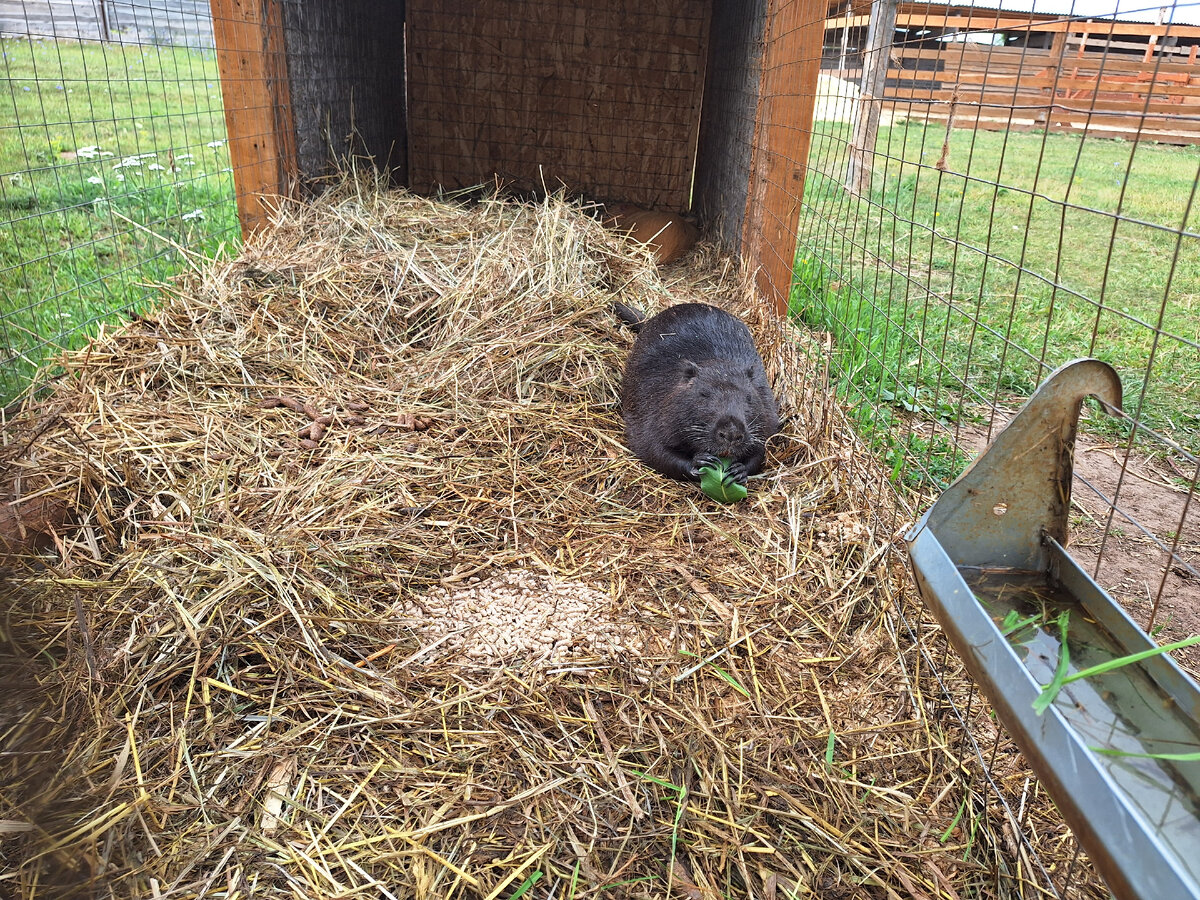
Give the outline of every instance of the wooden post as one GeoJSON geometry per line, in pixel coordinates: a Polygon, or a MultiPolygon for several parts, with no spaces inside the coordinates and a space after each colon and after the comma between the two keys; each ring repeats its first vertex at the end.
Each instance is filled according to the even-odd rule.
{"type": "Polygon", "coordinates": [[[848,53],[848,44],[850,27],[849,24],[852,14],[851,0],[846,0],[844,17],[845,19],[845,24],[842,30],[840,55],[838,71],[838,77],[841,78],[846,68],[846,61],[848,53]]]}
{"type": "Polygon", "coordinates": [[[786,309],[792,279],[801,199],[812,134],[813,119],[828,2],[824,0],[769,0],[766,19],[768,26],[762,59],[746,211],[743,221],[742,245],[746,259],[756,268],[759,289],[781,313],[786,309]]]}
{"type": "Polygon", "coordinates": [[[1061,67],[1067,40],[1067,31],[1057,31],[1052,34],[1051,45],[1051,58],[1056,69],[1061,67]]]}
{"type": "Polygon", "coordinates": [[[298,169],[295,134],[289,91],[281,0],[210,0],[215,41],[239,217],[244,237],[266,222],[265,197],[288,194],[293,190],[298,169]]]}
{"type": "Polygon", "coordinates": [[[869,191],[871,183],[871,159],[874,151],[897,17],[897,0],[872,0],[871,10],[855,124],[849,154],[850,159],[846,185],[852,192],[861,194],[869,191]]]}
{"type": "Polygon", "coordinates": [[[99,29],[100,38],[101,42],[106,43],[111,42],[111,35],[106,4],[106,0],[98,0],[97,5],[98,9],[99,29]]]}

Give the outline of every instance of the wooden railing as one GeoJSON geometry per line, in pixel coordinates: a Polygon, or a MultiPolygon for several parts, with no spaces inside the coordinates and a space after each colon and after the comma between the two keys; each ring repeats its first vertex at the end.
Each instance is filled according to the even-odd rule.
{"type": "MultiPolygon", "coordinates": [[[[1200,64],[1192,47],[1181,53],[1144,59],[1135,54],[1079,50],[1080,36],[1065,40],[1064,51],[951,43],[939,48],[893,47],[883,105],[893,119],[946,120],[953,109],[954,125],[992,130],[1044,130],[1187,144],[1200,143],[1200,64]]],[[[862,73],[854,69],[825,71],[857,84],[862,73]]]]}

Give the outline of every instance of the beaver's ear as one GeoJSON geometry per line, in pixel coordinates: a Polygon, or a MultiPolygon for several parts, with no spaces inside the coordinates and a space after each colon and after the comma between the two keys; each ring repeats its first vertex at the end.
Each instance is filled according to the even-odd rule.
{"type": "Polygon", "coordinates": [[[689,382],[697,378],[699,374],[699,367],[693,362],[684,358],[681,362],[684,376],[689,382]]]}

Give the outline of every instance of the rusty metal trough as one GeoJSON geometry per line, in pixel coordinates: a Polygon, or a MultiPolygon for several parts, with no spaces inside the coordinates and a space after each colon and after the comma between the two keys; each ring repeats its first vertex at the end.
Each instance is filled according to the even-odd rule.
{"type": "Polygon", "coordinates": [[[1121,383],[1113,368],[1097,359],[1072,361],[1051,374],[997,437],[905,536],[917,588],[1013,739],[1030,762],[1114,894],[1122,900],[1200,899],[1200,760],[1179,759],[1200,751],[1200,689],[1168,655],[1158,655],[1065,686],[1040,716],[1032,705],[1066,654],[1070,673],[1157,646],[1066,551],[1075,439],[1082,402],[1090,394],[1112,411],[1121,408],[1121,383]]]}

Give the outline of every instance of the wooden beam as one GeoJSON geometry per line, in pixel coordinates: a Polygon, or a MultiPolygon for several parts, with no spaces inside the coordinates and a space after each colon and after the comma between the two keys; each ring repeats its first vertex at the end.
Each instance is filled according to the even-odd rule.
{"type": "MultiPolygon", "coordinates": [[[[982,31],[1021,31],[1078,33],[1087,30],[1090,34],[1192,37],[1200,37],[1200,26],[1168,23],[1159,24],[1129,22],[1107,19],[1083,21],[1066,17],[1050,17],[1043,19],[1016,16],[1011,12],[998,10],[991,14],[961,15],[950,15],[932,10],[925,12],[898,12],[897,27],[945,28],[982,31]]],[[[824,25],[828,29],[867,27],[870,15],[828,17],[824,25]]]]}
{"type": "Polygon", "coordinates": [[[849,163],[847,175],[847,188],[855,194],[867,194],[871,185],[872,160],[874,153],[880,115],[881,102],[886,92],[886,82],[892,47],[897,11],[897,0],[873,0],[870,26],[867,35],[855,128],[849,150],[849,163]]]}
{"type": "Polygon", "coordinates": [[[766,19],[768,26],[762,60],[748,194],[742,241],[747,260],[757,269],[758,288],[782,314],[786,309],[792,280],[800,208],[809,149],[828,0],[769,0],[766,19]]]}
{"type": "Polygon", "coordinates": [[[1066,33],[1061,31],[1053,33],[1050,51],[1051,61],[1056,68],[1061,66],[1062,61],[1066,47],[1066,33]]]}
{"type": "Polygon", "coordinates": [[[210,0],[216,49],[240,223],[244,237],[266,223],[268,212],[264,202],[270,196],[291,194],[298,170],[295,131],[290,100],[281,0],[210,0]]]}

